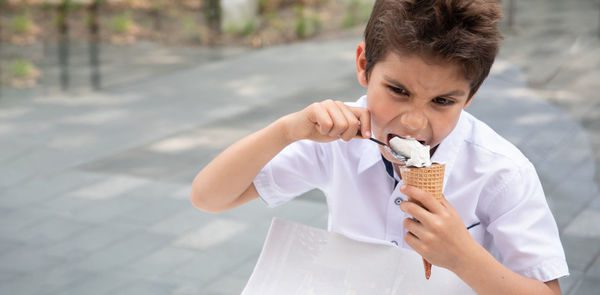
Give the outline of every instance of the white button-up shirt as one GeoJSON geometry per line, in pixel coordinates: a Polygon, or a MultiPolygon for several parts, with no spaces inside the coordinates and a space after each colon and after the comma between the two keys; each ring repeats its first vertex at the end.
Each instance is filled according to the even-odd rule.
{"type": "MultiPolygon", "coordinates": [[[[441,142],[431,161],[446,163],[443,195],[457,211],[473,238],[497,258],[501,263],[521,275],[543,281],[547,281],[568,275],[568,268],[555,221],[546,202],[540,181],[532,164],[519,150],[485,124],[463,110],[455,129],[441,142]]],[[[266,165],[254,180],[254,184],[261,198],[270,207],[282,204],[303,193],[315,188],[321,190],[326,197],[329,211],[328,230],[361,240],[387,241],[399,246],[409,248],[404,242],[403,220],[409,216],[399,209],[398,204],[407,198],[399,191],[394,179],[387,172],[377,145],[369,140],[355,139],[346,142],[340,140],[328,143],[319,143],[306,140],[296,142],[288,146],[266,165]]],[[[351,105],[366,107],[366,96],[351,105]]]]}

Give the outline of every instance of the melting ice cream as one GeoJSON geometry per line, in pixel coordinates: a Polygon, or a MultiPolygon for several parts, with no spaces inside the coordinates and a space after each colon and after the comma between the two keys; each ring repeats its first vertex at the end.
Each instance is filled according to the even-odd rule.
{"type": "Polygon", "coordinates": [[[407,158],[406,166],[423,167],[429,167],[432,163],[430,159],[430,145],[423,145],[415,139],[411,138],[407,138],[393,137],[390,141],[390,146],[393,151],[398,154],[407,158]]]}

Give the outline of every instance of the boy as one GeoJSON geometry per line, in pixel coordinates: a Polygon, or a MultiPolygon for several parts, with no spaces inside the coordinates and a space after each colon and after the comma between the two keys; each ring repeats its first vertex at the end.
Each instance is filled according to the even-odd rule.
{"type": "Polygon", "coordinates": [[[495,2],[483,0],[377,0],[365,30],[365,41],[357,45],[356,66],[359,84],[367,87],[367,94],[351,105],[329,100],[313,104],[301,111],[287,115],[227,148],[201,171],[194,180],[191,199],[196,207],[211,212],[227,210],[259,197],[270,206],[279,205],[313,188],[318,188],[326,195],[329,208],[329,230],[360,239],[371,238],[389,241],[399,246],[412,248],[431,263],[453,271],[479,294],[561,294],[557,279],[569,274],[556,225],[548,207],[534,167],[516,148],[465,111],[488,73],[496,55],[501,38],[497,26],[502,12],[495,2]],[[402,184],[394,158],[383,148],[368,140],[354,139],[359,131],[364,138],[372,137],[387,143],[395,136],[414,138],[431,147],[432,161],[446,163],[444,198],[440,203],[424,191],[402,184]],[[424,207],[405,201],[408,195],[421,202],[424,207]]]}

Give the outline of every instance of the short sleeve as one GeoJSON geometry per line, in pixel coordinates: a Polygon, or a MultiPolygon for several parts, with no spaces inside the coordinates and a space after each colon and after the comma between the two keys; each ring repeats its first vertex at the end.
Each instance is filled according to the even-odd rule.
{"type": "Polygon", "coordinates": [[[505,180],[484,210],[486,218],[481,221],[486,223],[487,231],[493,238],[493,242],[501,263],[510,269],[526,277],[545,282],[569,275],[563,248],[559,236],[557,225],[547,204],[541,184],[532,164],[528,164],[521,168],[512,170],[511,175],[505,175],[505,180]]]}
{"type": "Polygon", "coordinates": [[[326,145],[311,141],[305,140],[301,140],[293,143],[285,148],[263,167],[259,173],[254,179],[253,183],[261,199],[270,207],[274,207],[282,204],[305,192],[315,188],[322,188],[328,180],[329,175],[328,170],[331,165],[327,163],[328,159],[326,151],[326,145]]]}

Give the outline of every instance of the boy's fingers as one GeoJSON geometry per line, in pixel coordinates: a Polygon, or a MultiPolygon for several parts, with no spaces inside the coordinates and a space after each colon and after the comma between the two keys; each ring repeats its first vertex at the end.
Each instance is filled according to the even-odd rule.
{"type": "Polygon", "coordinates": [[[359,129],[360,125],[360,123],[358,117],[354,115],[354,113],[342,102],[337,101],[339,102],[336,102],[340,108],[340,109],[344,115],[347,122],[347,127],[345,131],[340,135],[342,139],[347,141],[355,137],[359,129]]]}
{"type": "Polygon", "coordinates": [[[319,103],[315,103],[313,109],[312,115],[315,116],[311,119],[317,126],[317,130],[322,134],[328,134],[333,126],[333,122],[329,114],[323,105],[319,103]]]}
{"type": "Polygon", "coordinates": [[[417,219],[413,218],[406,218],[404,221],[404,226],[406,230],[407,230],[420,239],[423,233],[423,226],[417,219]]]}
{"type": "Polygon", "coordinates": [[[323,102],[333,122],[332,128],[329,131],[328,135],[332,137],[340,137],[343,132],[348,128],[348,123],[345,116],[343,112],[335,102],[331,100],[327,100],[323,102]]]}
{"type": "Polygon", "coordinates": [[[400,203],[400,209],[413,217],[420,222],[428,223],[428,221],[431,216],[431,212],[427,211],[428,210],[424,208],[413,202],[407,201],[400,203]]]}
{"type": "Polygon", "coordinates": [[[424,208],[433,213],[440,212],[443,208],[439,201],[434,198],[428,193],[416,187],[404,184],[400,187],[400,191],[406,195],[419,202],[424,206],[424,208]]]}
{"type": "Polygon", "coordinates": [[[369,138],[372,136],[371,133],[371,126],[370,113],[367,108],[354,107],[350,107],[350,109],[358,119],[360,123],[360,127],[361,133],[363,138],[369,138]]]}

